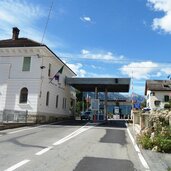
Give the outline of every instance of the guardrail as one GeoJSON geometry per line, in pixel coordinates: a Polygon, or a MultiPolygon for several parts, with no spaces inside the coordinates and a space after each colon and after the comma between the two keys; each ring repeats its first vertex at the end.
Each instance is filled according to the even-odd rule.
{"type": "Polygon", "coordinates": [[[26,111],[9,110],[6,109],[2,111],[0,111],[0,124],[7,123],[27,123],[28,113],[27,109],[26,111]]]}

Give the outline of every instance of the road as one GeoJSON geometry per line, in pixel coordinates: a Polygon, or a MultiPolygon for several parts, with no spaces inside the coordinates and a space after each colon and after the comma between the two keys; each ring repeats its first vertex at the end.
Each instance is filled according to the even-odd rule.
{"type": "Polygon", "coordinates": [[[148,169],[135,146],[132,142],[127,128],[124,121],[110,121],[107,123],[99,125],[92,123],[87,123],[83,121],[67,121],[49,125],[43,125],[35,127],[26,127],[14,129],[0,131],[0,171],[11,171],[15,170],[20,171],[144,171],[148,169]]]}

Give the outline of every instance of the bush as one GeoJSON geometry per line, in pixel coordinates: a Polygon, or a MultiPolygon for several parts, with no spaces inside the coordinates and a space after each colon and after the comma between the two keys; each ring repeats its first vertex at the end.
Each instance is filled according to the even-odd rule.
{"type": "Polygon", "coordinates": [[[168,139],[161,136],[156,136],[158,137],[155,137],[154,141],[154,145],[158,147],[158,151],[161,152],[165,152],[170,153],[171,151],[171,139],[168,139]]]}
{"type": "Polygon", "coordinates": [[[165,104],[164,107],[164,109],[170,109],[171,107],[171,105],[169,104],[165,104]]]}
{"type": "Polygon", "coordinates": [[[140,134],[139,136],[138,134],[137,140],[140,145],[141,143],[142,148],[147,149],[152,149],[153,147],[153,145],[152,140],[151,140],[149,135],[145,134],[140,134]]]}
{"type": "MultiPolygon", "coordinates": [[[[156,150],[160,152],[164,152],[171,153],[171,127],[169,124],[169,120],[170,114],[169,110],[164,110],[166,111],[160,111],[152,115],[150,115],[149,120],[149,125],[151,125],[151,127],[145,128],[137,138],[138,142],[142,147],[143,148],[147,149],[151,149],[156,150]],[[151,133],[154,132],[153,136],[151,136],[151,133]],[[153,127],[153,131],[152,129],[153,127]]],[[[165,105],[165,107],[167,107],[171,106],[171,102],[170,104],[165,105]]]]}
{"type": "Polygon", "coordinates": [[[158,129],[161,127],[157,127],[159,128],[155,130],[155,134],[153,135],[155,135],[153,139],[149,137],[151,137],[151,131],[146,131],[145,133],[145,131],[140,134],[137,136],[137,140],[138,144],[139,144],[143,147],[141,148],[148,149],[153,149],[154,147],[158,147],[156,148],[158,152],[162,152],[171,153],[171,127],[167,126],[163,127],[161,128],[163,129],[158,129]]]}

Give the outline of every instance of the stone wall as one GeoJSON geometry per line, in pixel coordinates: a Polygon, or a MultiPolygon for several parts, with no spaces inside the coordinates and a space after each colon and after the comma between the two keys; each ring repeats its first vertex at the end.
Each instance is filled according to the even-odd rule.
{"type": "Polygon", "coordinates": [[[147,127],[153,126],[155,123],[159,121],[159,119],[162,120],[171,126],[171,111],[167,110],[157,110],[159,111],[148,112],[142,113],[142,111],[134,111],[133,123],[135,124],[139,124],[142,130],[143,129],[147,127]]]}

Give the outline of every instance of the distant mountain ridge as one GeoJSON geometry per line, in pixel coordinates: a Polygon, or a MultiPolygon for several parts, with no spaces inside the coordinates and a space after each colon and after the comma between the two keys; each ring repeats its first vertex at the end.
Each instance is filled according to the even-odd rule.
{"type": "MultiPolygon", "coordinates": [[[[108,96],[108,100],[113,100],[126,101],[130,101],[131,103],[132,99],[132,95],[130,94],[125,95],[120,93],[110,93],[109,91],[108,96]]],[[[137,103],[141,103],[144,102],[145,98],[144,96],[136,94],[135,92],[133,95],[133,101],[137,103]]],[[[89,93],[84,93],[84,97],[86,98],[87,96],[91,96],[89,97],[94,98],[94,92],[87,92],[89,93]]],[[[102,92],[98,93],[98,98],[102,100],[106,99],[105,98],[105,97],[104,93],[100,93],[102,92]]]]}

